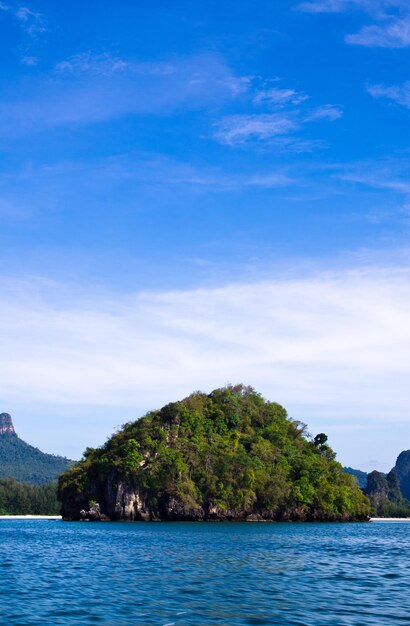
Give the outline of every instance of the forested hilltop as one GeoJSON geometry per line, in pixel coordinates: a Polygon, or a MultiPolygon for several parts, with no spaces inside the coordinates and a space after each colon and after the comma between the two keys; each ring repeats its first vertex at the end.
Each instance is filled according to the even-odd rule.
{"type": "Polygon", "coordinates": [[[371,508],[371,515],[381,517],[410,517],[410,450],[406,450],[400,453],[392,470],[386,474],[376,470],[368,473],[348,467],[344,467],[345,472],[353,475],[356,479],[359,486],[370,500],[371,508]]]}
{"type": "Polygon", "coordinates": [[[0,413],[0,479],[4,479],[13,478],[24,483],[35,485],[42,485],[56,480],[59,475],[73,465],[73,461],[63,457],[45,453],[27,443],[18,437],[15,431],[11,416],[7,413],[0,413]]]}
{"type": "Polygon", "coordinates": [[[264,400],[253,388],[237,385],[215,390],[210,394],[196,392],[179,402],[174,402],[149,413],[137,421],[126,424],[99,449],[88,449],[79,463],[60,477],[59,488],[63,516],[68,519],[192,520],[367,520],[369,512],[369,502],[356,484],[355,479],[344,472],[322,434],[312,439],[306,436],[306,425],[288,418],[285,409],[278,404],[264,400]]]}

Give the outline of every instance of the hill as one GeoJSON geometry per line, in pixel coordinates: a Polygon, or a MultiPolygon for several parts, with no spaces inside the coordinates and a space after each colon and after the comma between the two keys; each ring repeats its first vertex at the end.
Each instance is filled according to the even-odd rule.
{"type": "Polygon", "coordinates": [[[394,467],[387,475],[377,471],[372,472],[368,475],[367,484],[363,492],[370,498],[373,514],[383,517],[410,517],[410,451],[404,451],[399,454],[394,467]]]}
{"type": "Polygon", "coordinates": [[[344,470],[347,473],[355,477],[360,488],[365,489],[367,484],[368,475],[366,472],[349,467],[345,467],[344,470]]]}
{"type": "Polygon", "coordinates": [[[251,387],[237,385],[215,390],[209,396],[198,391],[184,399],[147,414],[139,420],[126,424],[99,449],[87,449],[83,459],[73,468],[59,478],[59,492],[64,519],[189,520],[364,520],[368,518],[369,502],[356,484],[355,479],[344,472],[322,433],[311,440],[306,437],[306,425],[288,418],[284,408],[278,404],[266,401],[251,387]]]}
{"type": "Polygon", "coordinates": [[[20,439],[15,432],[11,416],[5,412],[0,415],[0,478],[6,479],[11,478],[24,483],[28,483],[32,485],[42,485],[56,480],[58,476],[69,468],[74,463],[63,457],[50,454],[44,453],[20,439]]]}
{"type": "Polygon", "coordinates": [[[398,457],[394,468],[399,484],[402,496],[408,500],[410,500],[410,450],[408,450],[400,453],[398,457]]]}

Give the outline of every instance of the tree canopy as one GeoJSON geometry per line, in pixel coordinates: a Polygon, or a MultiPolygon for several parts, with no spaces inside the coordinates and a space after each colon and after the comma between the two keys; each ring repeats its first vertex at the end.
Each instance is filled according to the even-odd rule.
{"type": "Polygon", "coordinates": [[[208,394],[196,391],[182,401],[170,403],[161,409],[150,412],[139,420],[126,424],[99,449],[87,449],[82,460],[60,478],[59,493],[67,517],[76,517],[76,511],[98,501],[110,518],[116,517],[110,509],[110,491],[124,485],[137,491],[147,504],[150,518],[172,519],[170,502],[175,504],[180,519],[190,518],[211,519],[213,511],[221,519],[241,519],[254,513],[264,519],[316,519],[321,520],[366,519],[369,512],[369,502],[358,487],[353,477],[345,473],[328,444],[326,435],[321,433],[313,439],[307,434],[306,425],[289,417],[282,405],[267,401],[250,386],[230,385],[208,394]]]}

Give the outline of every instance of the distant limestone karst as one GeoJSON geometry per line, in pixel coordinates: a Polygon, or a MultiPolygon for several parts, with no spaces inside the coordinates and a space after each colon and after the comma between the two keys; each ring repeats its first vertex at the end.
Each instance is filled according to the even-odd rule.
{"type": "Polygon", "coordinates": [[[397,459],[396,464],[394,469],[396,473],[400,487],[401,492],[403,497],[410,501],[410,450],[408,450],[400,453],[397,459]]]}
{"type": "Polygon", "coordinates": [[[36,485],[42,485],[56,480],[58,476],[72,466],[73,462],[64,457],[45,453],[27,443],[18,437],[15,431],[12,418],[9,413],[0,413],[0,479],[13,478],[21,482],[36,485]]]}
{"type": "Polygon", "coordinates": [[[375,470],[367,474],[364,472],[350,468],[344,468],[344,471],[356,477],[358,484],[369,498],[372,505],[372,514],[383,517],[410,517],[410,450],[405,450],[398,455],[395,466],[387,473],[385,473],[375,470]]]}
{"type": "Polygon", "coordinates": [[[11,416],[7,413],[1,413],[0,416],[0,435],[14,435],[16,434],[14,428],[14,427],[11,416]]]}

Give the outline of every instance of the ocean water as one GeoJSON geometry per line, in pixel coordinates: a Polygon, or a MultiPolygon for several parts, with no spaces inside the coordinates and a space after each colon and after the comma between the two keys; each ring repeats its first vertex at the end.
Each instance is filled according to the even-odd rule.
{"type": "Polygon", "coordinates": [[[410,524],[397,522],[350,524],[206,523],[74,523],[18,520],[0,522],[0,624],[17,626],[86,625],[90,624],[124,626],[137,624],[165,626],[215,624],[237,625],[352,626],[383,626],[410,623],[410,524]]]}

